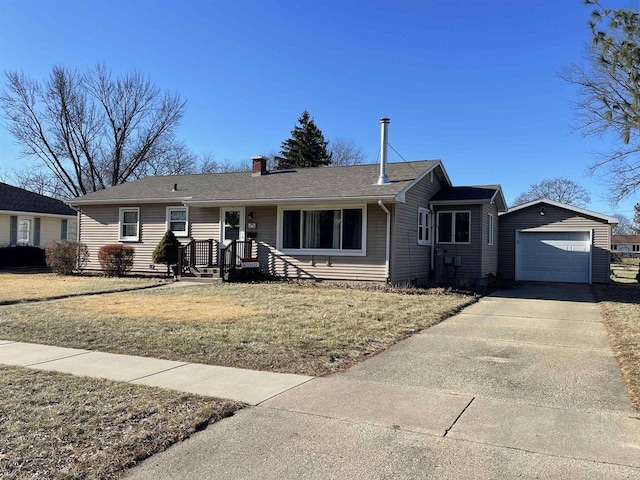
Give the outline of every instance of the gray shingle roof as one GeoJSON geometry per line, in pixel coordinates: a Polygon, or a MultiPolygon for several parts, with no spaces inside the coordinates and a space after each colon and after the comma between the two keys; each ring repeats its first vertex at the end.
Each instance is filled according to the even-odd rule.
{"type": "Polygon", "coordinates": [[[332,199],[359,197],[388,197],[396,195],[409,185],[424,172],[442,163],[438,160],[419,161],[388,164],[388,176],[391,182],[386,185],[376,185],[379,174],[379,165],[375,164],[344,167],[324,167],[270,172],[262,176],[252,176],[250,172],[149,177],[88,194],[68,201],[71,204],[110,202],[121,200],[167,201],[173,199],[177,201],[202,202],[245,201],[332,199]],[[173,191],[174,184],[178,190],[173,191]]]}
{"type": "Polygon", "coordinates": [[[640,235],[613,235],[612,238],[612,244],[640,244],[640,235]]]}
{"type": "Polygon", "coordinates": [[[0,183],[0,210],[9,211],[35,213],[58,215],[76,215],[76,211],[66,205],[61,201],[50,197],[41,195],[4,183],[0,183]]]}

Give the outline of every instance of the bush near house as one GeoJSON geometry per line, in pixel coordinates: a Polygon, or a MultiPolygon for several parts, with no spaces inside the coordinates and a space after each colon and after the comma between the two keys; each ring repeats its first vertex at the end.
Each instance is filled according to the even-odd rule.
{"type": "Polygon", "coordinates": [[[89,256],[88,247],[84,244],[76,241],[67,240],[55,241],[46,246],[46,262],[53,272],[62,275],[70,275],[77,271],[81,270],[85,266],[89,256]]]}
{"type": "Polygon", "coordinates": [[[41,248],[33,246],[21,246],[8,246],[0,248],[0,268],[23,267],[46,267],[45,254],[45,250],[41,248]]]}
{"type": "Polygon", "coordinates": [[[181,244],[173,232],[169,230],[164,235],[159,243],[154,250],[152,256],[152,260],[154,263],[167,265],[167,276],[170,276],[170,266],[178,264],[178,252],[181,244]]]}
{"type": "Polygon", "coordinates": [[[117,244],[111,244],[100,247],[98,254],[98,259],[106,276],[123,276],[132,269],[134,258],[134,248],[129,246],[117,244]]]}

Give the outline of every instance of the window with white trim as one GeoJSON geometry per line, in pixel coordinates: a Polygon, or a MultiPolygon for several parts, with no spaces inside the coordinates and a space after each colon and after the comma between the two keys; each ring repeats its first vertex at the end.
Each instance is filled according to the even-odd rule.
{"type": "Polygon", "coordinates": [[[418,207],[418,212],[417,243],[420,245],[431,245],[431,234],[430,230],[431,220],[431,215],[428,209],[420,207],[418,207]]]}
{"type": "Polygon", "coordinates": [[[119,241],[140,241],[140,209],[136,207],[119,208],[119,241]]]}
{"type": "Polygon", "coordinates": [[[455,243],[468,244],[471,242],[470,231],[470,222],[471,218],[470,211],[444,211],[438,213],[438,243],[448,243],[457,244],[455,243]]]}
{"type": "Polygon", "coordinates": [[[171,231],[177,236],[188,236],[188,212],[187,207],[167,207],[166,212],[166,228],[171,231]]]}
{"type": "Polygon", "coordinates": [[[488,214],[488,228],[487,232],[488,232],[487,244],[489,245],[493,245],[494,243],[494,215],[490,214],[488,214]]]}
{"type": "Polygon", "coordinates": [[[361,255],[365,253],[366,240],[365,236],[366,220],[366,211],[365,207],[343,208],[288,208],[282,208],[279,218],[279,248],[286,253],[361,255]]]}
{"type": "Polygon", "coordinates": [[[68,220],[67,223],[66,239],[69,240],[77,241],[78,240],[77,229],[77,220],[68,220]]]}
{"type": "Polygon", "coordinates": [[[17,243],[20,245],[31,245],[33,238],[33,225],[34,221],[33,217],[18,217],[17,230],[17,243]]]}

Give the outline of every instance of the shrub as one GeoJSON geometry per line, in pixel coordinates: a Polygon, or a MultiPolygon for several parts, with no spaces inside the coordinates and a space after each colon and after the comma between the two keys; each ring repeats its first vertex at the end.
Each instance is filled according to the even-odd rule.
{"type": "Polygon", "coordinates": [[[118,244],[111,244],[100,247],[98,254],[98,259],[106,276],[123,276],[132,269],[134,258],[134,247],[118,244]]]}
{"type": "Polygon", "coordinates": [[[45,256],[45,250],[39,247],[31,246],[20,246],[8,246],[0,248],[0,268],[19,267],[46,267],[45,256]]]}
{"type": "Polygon", "coordinates": [[[55,241],[49,244],[46,248],[46,262],[53,272],[62,275],[69,275],[81,269],[85,266],[89,256],[88,247],[84,244],[76,241],[66,240],[61,241],[55,241]]]}
{"type": "Polygon", "coordinates": [[[153,263],[162,264],[167,264],[167,276],[170,276],[170,265],[175,265],[178,261],[178,251],[181,244],[172,231],[167,231],[164,235],[159,243],[153,251],[152,258],[153,263]]]}

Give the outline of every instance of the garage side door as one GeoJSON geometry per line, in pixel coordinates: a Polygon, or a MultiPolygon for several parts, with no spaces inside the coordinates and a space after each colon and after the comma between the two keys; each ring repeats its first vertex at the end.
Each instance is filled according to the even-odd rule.
{"type": "Polygon", "coordinates": [[[590,283],[590,270],[591,244],[589,232],[520,232],[518,236],[516,267],[516,279],[526,281],[570,282],[575,283],[590,283]]]}

